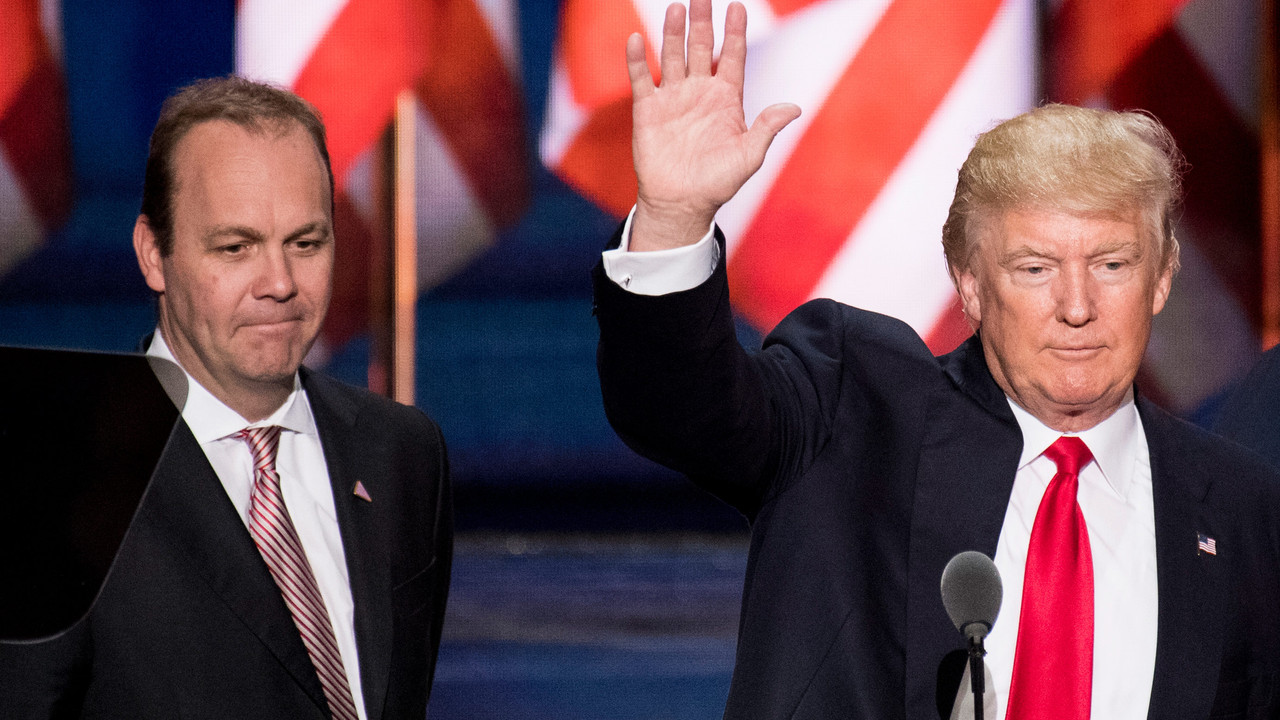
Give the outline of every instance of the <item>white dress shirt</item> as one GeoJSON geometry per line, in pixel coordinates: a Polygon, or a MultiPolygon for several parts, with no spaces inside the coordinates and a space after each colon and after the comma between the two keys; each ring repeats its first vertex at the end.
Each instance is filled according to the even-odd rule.
{"type": "MultiPolygon", "coordinates": [[[[1092,717],[1120,720],[1146,718],[1154,672],[1158,610],[1154,513],[1149,450],[1131,392],[1122,407],[1097,426],[1078,434],[1097,460],[1080,471],[1077,497],[1089,532],[1094,571],[1095,611],[1092,717]]],[[[1057,468],[1041,453],[1061,435],[1009,400],[1023,435],[1023,450],[994,559],[1003,583],[1003,605],[987,642],[988,697],[995,693],[995,715],[987,702],[985,715],[1003,720],[1011,678],[1030,533],[1041,498],[1057,468]]],[[[621,287],[637,294],[658,295],[692,289],[710,277],[719,260],[720,249],[711,231],[696,244],[674,250],[628,252],[631,216],[627,218],[619,248],[604,252],[602,261],[607,276],[621,287]]],[[[967,670],[962,691],[968,687],[967,670]]]]}
{"type": "MultiPolygon", "coordinates": [[[[305,389],[295,373],[294,388],[281,407],[261,422],[249,423],[186,373],[189,388],[182,416],[201,447],[247,529],[254,474],[252,455],[247,442],[234,436],[247,427],[281,425],[276,464],[284,502],[292,520],[328,611],[356,708],[361,720],[367,717],[363,700],[354,625],[354,606],[326,461],[305,389]]],[[[179,366],[158,327],[146,354],[170,360],[179,366]]]]}
{"type": "MultiPolygon", "coordinates": [[[[1155,664],[1158,596],[1152,482],[1148,446],[1131,392],[1120,409],[1094,427],[1077,434],[1093,453],[1095,461],[1080,469],[1077,498],[1088,529],[1094,576],[1094,659],[1091,717],[1140,720],[1147,717],[1155,664]]],[[[1003,600],[1000,614],[986,642],[987,662],[993,678],[998,720],[1003,718],[1010,685],[1030,535],[1040,501],[1057,468],[1043,453],[1062,433],[1052,430],[1014,402],[1009,401],[1023,434],[1023,449],[994,560],[1003,582],[1003,600]]]]}

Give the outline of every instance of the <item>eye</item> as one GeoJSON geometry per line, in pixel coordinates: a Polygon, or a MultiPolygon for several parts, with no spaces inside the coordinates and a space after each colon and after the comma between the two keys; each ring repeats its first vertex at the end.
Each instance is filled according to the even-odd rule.
{"type": "Polygon", "coordinates": [[[1105,268],[1110,271],[1117,271],[1122,269],[1125,265],[1125,263],[1121,261],[1109,261],[1104,264],[1105,268]]]}
{"type": "Polygon", "coordinates": [[[301,237],[291,240],[289,243],[295,251],[303,253],[309,253],[317,251],[325,245],[328,239],[315,237],[301,237]]]}
{"type": "Polygon", "coordinates": [[[247,250],[247,245],[243,243],[236,243],[222,246],[217,249],[221,254],[229,256],[234,256],[242,254],[247,250]]]}

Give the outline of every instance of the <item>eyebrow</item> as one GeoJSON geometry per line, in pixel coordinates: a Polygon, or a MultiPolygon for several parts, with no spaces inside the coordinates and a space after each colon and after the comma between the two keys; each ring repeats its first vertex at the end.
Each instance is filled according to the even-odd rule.
{"type": "MultiPolygon", "coordinates": [[[[1123,251],[1130,250],[1134,252],[1135,256],[1140,258],[1145,256],[1144,242],[1123,240],[1107,243],[1100,246],[1090,255],[1091,259],[1123,251]]],[[[1002,255],[998,260],[1001,265],[1026,258],[1043,258],[1051,260],[1060,259],[1052,254],[1038,250],[1028,245],[1023,245],[1002,255]]]]}
{"type": "MultiPolygon", "coordinates": [[[[255,242],[265,241],[265,236],[256,229],[248,226],[233,224],[226,224],[213,227],[204,237],[206,242],[226,237],[239,238],[255,242]]],[[[315,221],[305,224],[296,229],[284,238],[286,242],[311,234],[319,232],[325,240],[332,236],[331,224],[326,221],[315,221]]]]}

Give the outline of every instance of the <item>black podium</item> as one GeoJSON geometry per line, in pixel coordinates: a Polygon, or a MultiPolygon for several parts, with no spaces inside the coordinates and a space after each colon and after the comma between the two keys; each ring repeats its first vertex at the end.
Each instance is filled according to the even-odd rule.
{"type": "Polygon", "coordinates": [[[0,347],[0,643],[28,643],[52,638],[75,625],[88,612],[103,583],[167,443],[185,399],[185,377],[174,364],[144,356],[0,347]]]}

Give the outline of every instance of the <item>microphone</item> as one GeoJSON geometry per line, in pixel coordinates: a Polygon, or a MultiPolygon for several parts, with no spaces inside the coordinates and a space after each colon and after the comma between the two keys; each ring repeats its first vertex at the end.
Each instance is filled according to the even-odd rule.
{"type": "Polygon", "coordinates": [[[1002,585],[999,573],[993,561],[979,551],[965,551],[954,556],[945,567],[941,580],[941,594],[945,609],[955,626],[968,640],[980,642],[987,635],[994,624],[1002,603],[1002,585]]]}
{"type": "Polygon", "coordinates": [[[1002,585],[998,570],[992,560],[981,552],[965,551],[954,556],[945,567],[941,579],[941,593],[944,606],[951,620],[967,641],[972,692],[974,696],[975,720],[983,720],[984,673],[983,658],[986,652],[982,642],[993,626],[1000,609],[1002,600],[1002,585]]]}

